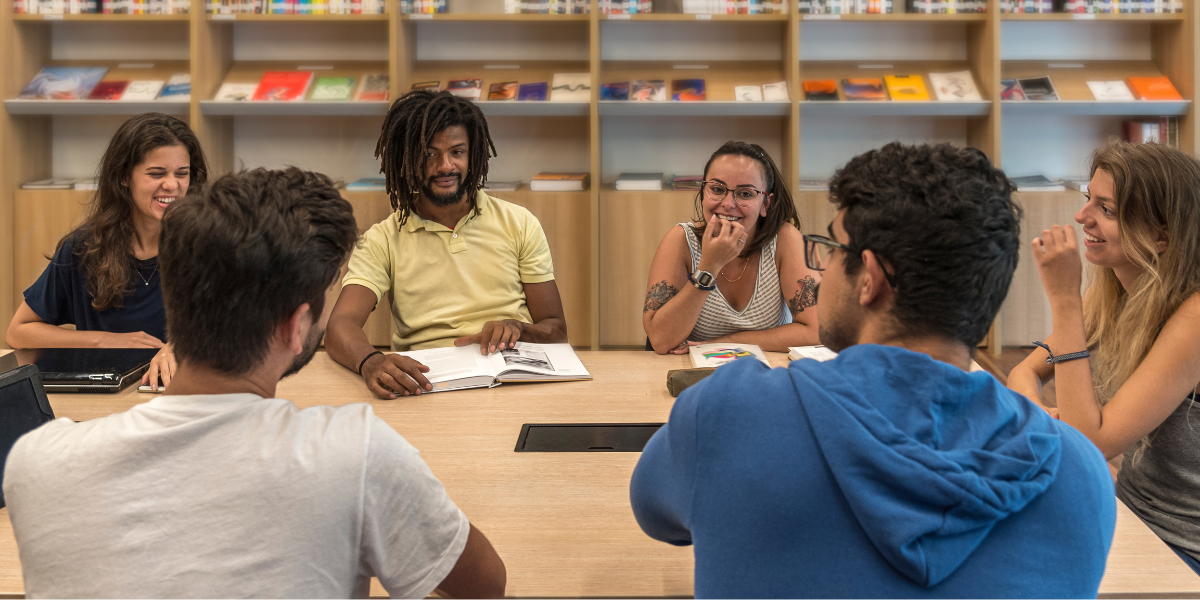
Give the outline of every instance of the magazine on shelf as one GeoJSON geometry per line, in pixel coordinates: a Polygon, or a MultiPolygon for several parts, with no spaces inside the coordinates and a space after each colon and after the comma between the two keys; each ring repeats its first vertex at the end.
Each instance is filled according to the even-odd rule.
{"type": "Polygon", "coordinates": [[[763,97],[765,101],[789,101],[788,87],[786,81],[781,81],[762,85],[763,97]]]}
{"type": "Polygon", "coordinates": [[[535,191],[582,191],[587,189],[589,174],[582,173],[541,172],[534,176],[530,181],[530,190],[535,191]]]}
{"type": "Polygon", "coordinates": [[[622,173],[618,176],[615,186],[618,191],[661,191],[664,175],[661,171],[654,173],[622,173]]]}
{"type": "Polygon", "coordinates": [[[842,85],[847,101],[884,101],[888,100],[888,95],[882,78],[850,78],[842,80],[842,85]]]}
{"type": "Polygon", "coordinates": [[[947,73],[929,73],[930,82],[939,101],[982,101],[982,97],[974,83],[970,69],[947,73]]]}
{"type": "Polygon", "coordinates": [[[1017,191],[1037,191],[1041,192],[1048,191],[1065,191],[1066,187],[1060,182],[1052,181],[1042,175],[1035,175],[1031,176],[1019,177],[1010,178],[1010,182],[1014,184],[1017,191]]]}
{"type": "Polygon", "coordinates": [[[530,83],[520,84],[518,91],[518,101],[543,101],[547,100],[549,86],[547,82],[530,83]]]}
{"type": "Polygon", "coordinates": [[[1001,79],[1001,96],[1002,100],[1017,101],[1022,101],[1027,99],[1019,81],[1015,79],[1001,79]]]}
{"type": "Polygon", "coordinates": [[[482,79],[459,79],[448,81],[447,91],[454,96],[466,98],[470,100],[480,100],[482,93],[482,79]]]}
{"type": "Polygon", "coordinates": [[[630,99],[634,101],[666,101],[665,80],[633,80],[631,84],[630,99]]]}
{"type": "Polygon", "coordinates": [[[107,72],[107,67],[43,67],[19,94],[18,99],[80,100],[87,99],[92,90],[101,80],[107,72]]]}
{"type": "Polygon", "coordinates": [[[680,80],[672,80],[671,87],[672,100],[677,101],[706,101],[705,81],[702,79],[682,79],[680,80]]]}
{"type": "Polygon", "coordinates": [[[487,101],[514,101],[516,100],[519,87],[518,82],[506,82],[494,83],[490,85],[487,101]]]}
{"type": "Polygon", "coordinates": [[[102,81],[93,87],[87,98],[90,100],[120,100],[130,82],[127,80],[113,80],[111,81],[102,81]]]}
{"type": "Polygon", "coordinates": [[[313,101],[351,101],[354,95],[357,79],[353,77],[319,77],[313,84],[308,100],[313,101]]]}
{"type": "Polygon", "coordinates": [[[396,353],[414,359],[431,369],[424,375],[433,386],[432,392],[439,392],[482,387],[490,388],[505,383],[524,383],[590,380],[591,376],[568,343],[538,344],[517,342],[513,348],[484,356],[478,344],[464,346],[410,351],[396,353]]]}
{"type": "Polygon", "coordinates": [[[249,101],[253,98],[254,94],[258,87],[257,83],[223,83],[213,100],[219,101],[237,101],[235,102],[249,101]]]}
{"type": "Polygon", "coordinates": [[[1035,78],[1019,79],[1020,86],[1023,91],[1026,100],[1037,101],[1055,101],[1060,99],[1050,78],[1048,77],[1039,77],[1035,78]]]}
{"type": "Polygon", "coordinates": [[[185,102],[190,101],[190,95],[191,89],[190,74],[185,73],[171,76],[164,85],[157,99],[162,100],[176,101],[185,102]]]}
{"type": "Polygon", "coordinates": [[[356,101],[386,101],[390,99],[389,86],[389,77],[385,74],[365,74],[356,97],[356,101]]]}
{"type": "Polygon", "coordinates": [[[1087,84],[1096,101],[1133,101],[1137,100],[1124,81],[1116,80],[1114,81],[1088,81],[1087,84]]]}
{"type": "Polygon", "coordinates": [[[929,101],[930,97],[922,75],[886,75],[885,80],[892,101],[929,101]]]}
{"type": "Polygon", "coordinates": [[[436,93],[440,91],[440,81],[427,81],[425,82],[421,82],[413,83],[410,91],[425,90],[436,93]]]}
{"type": "Polygon", "coordinates": [[[553,75],[550,93],[550,101],[557,102],[589,102],[591,98],[591,73],[555,73],[553,75]]]}
{"type": "Polygon", "coordinates": [[[255,101],[298,101],[303,100],[313,80],[313,71],[272,71],[264,74],[257,87],[252,98],[255,101]]]}
{"type": "Polygon", "coordinates": [[[620,101],[624,101],[629,100],[630,92],[630,86],[629,82],[615,82],[613,83],[606,83],[601,85],[600,96],[599,100],[620,101]]]}
{"type": "Polygon", "coordinates": [[[1139,100],[1182,100],[1182,97],[1166,76],[1156,77],[1131,77],[1126,80],[1139,100]]]}
{"type": "Polygon", "coordinates": [[[759,86],[736,86],[734,89],[735,101],[763,101],[763,97],[762,88],[759,86]]]}
{"type": "Polygon", "coordinates": [[[520,186],[522,182],[520,181],[487,181],[484,185],[482,189],[487,192],[498,191],[516,191],[520,186]]]}
{"type": "Polygon", "coordinates": [[[803,81],[803,89],[806,101],[838,101],[839,98],[836,80],[829,79],[827,80],[807,80],[803,81]]]}
{"type": "Polygon", "coordinates": [[[769,367],[771,366],[761,348],[753,344],[725,343],[710,343],[689,346],[689,354],[694,368],[707,368],[718,367],[733,360],[744,359],[757,359],[769,367]]]}
{"type": "Polygon", "coordinates": [[[89,178],[67,177],[55,177],[45,179],[26,182],[21,185],[21,189],[34,190],[66,190],[73,189],[74,185],[88,180],[89,178]]]}
{"type": "Polygon", "coordinates": [[[164,86],[164,81],[160,80],[135,80],[130,82],[120,100],[129,102],[132,101],[152,101],[157,99],[164,86]]]}

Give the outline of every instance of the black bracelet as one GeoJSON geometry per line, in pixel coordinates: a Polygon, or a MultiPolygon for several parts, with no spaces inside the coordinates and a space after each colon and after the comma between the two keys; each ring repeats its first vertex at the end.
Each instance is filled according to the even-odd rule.
{"type": "Polygon", "coordinates": [[[377,350],[370,353],[363,358],[360,362],[358,369],[358,374],[362,377],[362,369],[365,364],[367,360],[375,355],[381,355],[384,353],[377,350]]]}
{"type": "Polygon", "coordinates": [[[1050,349],[1045,343],[1038,341],[1033,341],[1033,344],[1046,350],[1049,355],[1045,362],[1052,364],[1090,357],[1090,352],[1086,350],[1078,352],[1056,356],[1053,355],[1050,349]]]}

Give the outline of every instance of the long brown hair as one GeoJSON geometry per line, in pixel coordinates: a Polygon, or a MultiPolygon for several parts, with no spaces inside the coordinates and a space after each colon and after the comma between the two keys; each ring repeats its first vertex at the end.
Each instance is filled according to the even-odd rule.
{"type": "MultiPolygon", "coordinates": [[[[767,211],[767,215],[761,219],[754,237],[745,247],[740,256],[749,256],[769,243],[785,222],[794,225],[799,231],[801,224],[792,197],[786,186],[783,176],[772,158],[757,144],[738,141],[728,141],[712,154],[705,166],[703,172],[705,179],[714,160],[719,157],[729,155],[746,156],[758,162],[762,168],[766,179],[766,193],[772,195],[772,202],[767,211]]],[[[696,228],[698,237],[702,238],[708,224],[703,218],[702,207],[704,192],[702,188],[696,195],[694,221],[701,223],[696,228]]]]}
{"type": "MultiPolygon", "coordinates": [[[[1092,283],[1085,297],[1085,327],[1089,348],[1095,356],[1093,375],[1098,400],[1103,404],[1110,400],[1146,357],[1166,322],[1186,300],[1200,289],[1200,160],[1177,149],[1156,143],[1142,144],[1112,141],[1094,152],[1091,159],[1091,175],[1101,169],[1113,177],[1117,219],[1122,251],[1142,271],[1131,289],[1125,290],[1112,268],[1095,266],[1091,272],[1092,283]],[[1158,253],[1156,242],[1165,235],[1166,248],[1158,253]]],[[[1138,443],[1138,455],[1149,442],[1144,439],[1138,443]]]]}
{"type": "Polygon", "coordinates": [[[73,239],[73,252],[85,277],[87,291],[92,297],[92,305],[97,311],[122,307],[124,298],[132,292],[132,281],[136,267],[131,251],[137,233],[134,224],[135,205],[129,186],[134,167],[143,161],[147,154],[161,147],[181,145],[188,151],[190,166],[188,193],[200,192],[207,180],[208,171],[206,160],[197,138],[187,124],[178,118],[159,113],[144,113],[124,122],[114,135],[100,162],[97,174],[98,188],[92,199],[87,216],[81,225],[58,242],[56,253],[68,239],[73,239]]]}
{"type": "Polygon", "coordinates": [[[472,213],[477,211],[476,196],[487,180],[489,157],[497,155],[484,115],[475,103],[447,92],[431,92],[427,90],[417,90],[404,94],[393,103],[385,119],[374,157],[381,159],[381,171],[385,176],[386,188],[392,208],[399,212],[399,220],[402,225],[413,212],[417,196],[426,180],[426,152],[436,134],[453,126],[463,126],[468,136],[468,171],[463,174],[462,193],[470,204],[472,213]]]}

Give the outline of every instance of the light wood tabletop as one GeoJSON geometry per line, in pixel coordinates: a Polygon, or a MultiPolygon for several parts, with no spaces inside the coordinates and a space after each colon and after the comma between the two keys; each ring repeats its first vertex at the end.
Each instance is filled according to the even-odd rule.
{"type": "MultiPolygon", "coordinates": [[[[509,596],[528,597],[632,596],[643,597],[692,595],[692,549],[675,547],[649,539],[640,531],[631,512],[627,486],[639,454],[611,452],[557,453],[515,453],[516,441],[523,423],[641,423],[666,421],[673,401],[665,387],[667,370],[691,367],[687,356],[662,356],[640,351],[580,351],[579,356],[592,375],[593,381],[502,385],[496,388],[458,391],[385,401],[373,399],[355,373],[338,365],[321,351],[301,373],[280,383],[277,395],[301,406],[371,402],[376,413],[414,444],[459,506],[489,538],[507,565],[509,596]]],[[[1200,579],[1119,502],[1117,532],[1100,592],[1102,596],[1152,595],[1200,595],[1200,579]]],[[[154,397],[129,389],[114,395],[55,394],[50,397],[56,415],[82,421],[122,411],[154,397]]],[[[21,595],[23,589],[16,545],[6,511],[0,511],[0,597],[21,595]]],[[[786,365],[786,354],[769,354],[772,364],[786,365]]],[[[376,581],[371,594],[386,594],[376,581]]]]}

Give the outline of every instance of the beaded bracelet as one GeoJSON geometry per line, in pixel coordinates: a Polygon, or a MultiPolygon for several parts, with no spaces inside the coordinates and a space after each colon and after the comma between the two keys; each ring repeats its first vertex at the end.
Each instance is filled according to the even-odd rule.
{"type": "Polygon", "coordinates": [[[367,354],[366,356],[362,356],[362,360],[359,363],[359,377],[362,377],[362,365],[367,365],[367,359],[369,359],[373,356],[377,354],[384,354],[377,349],[376,352],[372,352],[371,354],[367,354]]]}
{"type": "Polygon", "coordinates": [[[1052,364],[1090,357],[1090,352],[1086,350],[1078,352],[1056,356],[1053,355],[1049,347],[1045,343],[1038,341],[1032,341],[1033,344],[1046,350],[1049,355],[1045,362],[1052,364]]]}

